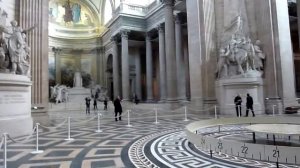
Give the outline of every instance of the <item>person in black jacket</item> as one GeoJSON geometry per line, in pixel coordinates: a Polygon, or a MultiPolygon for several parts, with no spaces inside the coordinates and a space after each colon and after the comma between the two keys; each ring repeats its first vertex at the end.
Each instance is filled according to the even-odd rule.
{"type": "Polygon", "coordinates": [[[239,94],[235,97],[234,102],[236,106],[236,111],[237,117],[241,116],[241,109],[242,99],[239,94]]]}
{"type": "Polygon", "coordinates": [[[246,106],[247,110],[246,108],[246,116],[244,117],[248,117],[248,113],[250,109],[251,110],[254,118],[255,116],[253,109],[253,98],[249,95],[251,94],[247,93],[246,106]]]}
{"type": "Polygon", "coordinates": [[[114,100],[115,114],[115,121],[118,121],[117,115],[119,114],[119,120],[121,121],[122,107],[120,101],[121,103],[121,100],[119,96],[114,100]]]}
{"type": "Polygon", "coordinates": [[[91,99],[88,97],[85,98],[86,108],[86,114],[90,114],[90,103],[91,99]]]}

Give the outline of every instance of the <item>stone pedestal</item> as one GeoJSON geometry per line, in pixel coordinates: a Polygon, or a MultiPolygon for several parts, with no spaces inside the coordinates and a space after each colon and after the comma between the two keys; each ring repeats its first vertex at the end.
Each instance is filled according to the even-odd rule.
{"type": "Polygon", "coordinates": [[[74,77],[73,81],[74,79],[74,84],[73,84],[75,88],[81,88],[82,86],[82,81],[81,72],[75,72],[74,77]]]}
{"type": "MultiPolygon", "coordinates": [[[[240,77],[242,78],[225,79],[221,79],[215,82],[217,100],[219,105],[219,110],[220,114],[232,115],[236,115],[234,100],[235,96],[239,93],[242,98],[242,115],[244,116],[246,112],[246,97],[248,92],[252,97],[254,102],[253,106],[255,114],[264,114],[264,108],[263,87],[263,83],[262,78],[258,77],[244,78],[240,77]]],[[[250,111],[250,115],[251,117],[251,113],[250,111]]]]}
{"type": "Polygon", "coordinates": [[[27,135],[32,133],[33,126],[33,122],[31,116],[31,83],[30,79],[26,76],[0,73],[0,132],[1,136],[4,132],[8,133],[8,134],[13,137],[24,135],[27,135]]]}

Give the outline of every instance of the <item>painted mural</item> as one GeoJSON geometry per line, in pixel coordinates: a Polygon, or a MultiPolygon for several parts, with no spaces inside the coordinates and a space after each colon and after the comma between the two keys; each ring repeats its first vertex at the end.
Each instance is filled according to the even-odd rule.
{"type": "Polygon", "coordinates": [[[51,23],[57,24],[62,26],[75,27],[90,27],[95,26],[96,20],[93,15],[92,12],[79,1],[71,0],[50,0],[49,5],[49,18],[51,23]]]}

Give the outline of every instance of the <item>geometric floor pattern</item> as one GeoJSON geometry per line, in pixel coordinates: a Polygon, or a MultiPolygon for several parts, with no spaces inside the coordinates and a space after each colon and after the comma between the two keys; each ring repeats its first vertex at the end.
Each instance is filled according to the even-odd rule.
{"type": "MultiPolygon", "coordinates": [[[[155,119],[154,113],[141,110],[130,114],[134,117],[130,120],[132,127],[127,127],[127,115],[124,116],[122,121],[115,122],[113,118],[113,112],[104,112],[101,122],[101,133],[96,133],[97,127],[97,121],[95,113],[87,116],[78,112],[71,112],[53,113],[46,116],[40,116],[33,118],[37,121],[46,126],[55,126],[64,121],[67,116],[72,116],[71,123],[71,137],[74,141],[65,141],[68,135],[67,129],[67,125],[54,129],[44,129],[39,131],[39,149],[45,152],[36,155],[29,153],[35,150],[35,136],[31,137],[26,143],[14,143],[10,141],[8,145],[8,168],[93,168],[132,167],[173,167],[190,168],[201,167],[214,168],[237,167],[277,167],[272,163],[268,163],[243,159],[220,154],[214,153],[212,159],[206,151],[202,151],[187,141],[183,130],[186,124],[198,120],[207,118],[201,117],[197,114],[188,114],[189,122],[183,121],[185,115],[177,115],[165,112],[163,117],[158,117],[159,124],[154,124],[155,119]]],[[[281,167],[297,167],[289,165],[281,165],[281,167]]],[[[24,137],[20,137],[15,139],[21,141],[24,137]]],[[[1,148],[0,157],[3,158],[3,153],[1,148]]],[[[0,159],[0,165],[3,165],[3,160],[0,159]]]]}

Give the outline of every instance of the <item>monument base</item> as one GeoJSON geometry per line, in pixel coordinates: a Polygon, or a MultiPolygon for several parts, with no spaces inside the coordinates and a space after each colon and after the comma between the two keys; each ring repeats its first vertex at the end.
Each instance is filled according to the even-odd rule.
{"type": "MultiPolygon", "coordinates": [[[[247,93],[249,93],[251,97],[252,96],[254,105],[253,103],[254,113],[257,114],[264,114],[265,112],[263,94],[263,82],[261,77],[253,77],[249,78],[243,78],[221,79],[217,81],[216,80],[215,86],[216,90],[217,100],[219,104],[219,110],[220,114],[232,115],[236,115],[235,105],[234,103],[234,99],[239,93],[242,98],[242,115],[243,117],[246,113],[246,101],[247,93]]],[[[253,113],[249,111],[249,115],[250,117],[253,113]]]]}
{"type": "Polygon", "coordinates": [[[31,81],[27,76],[10,74],[0,74],[0,130],[0,134],[7,133],[12,137],[31,134],[33,127],[33,122],[31,116],[31,81]]]}

